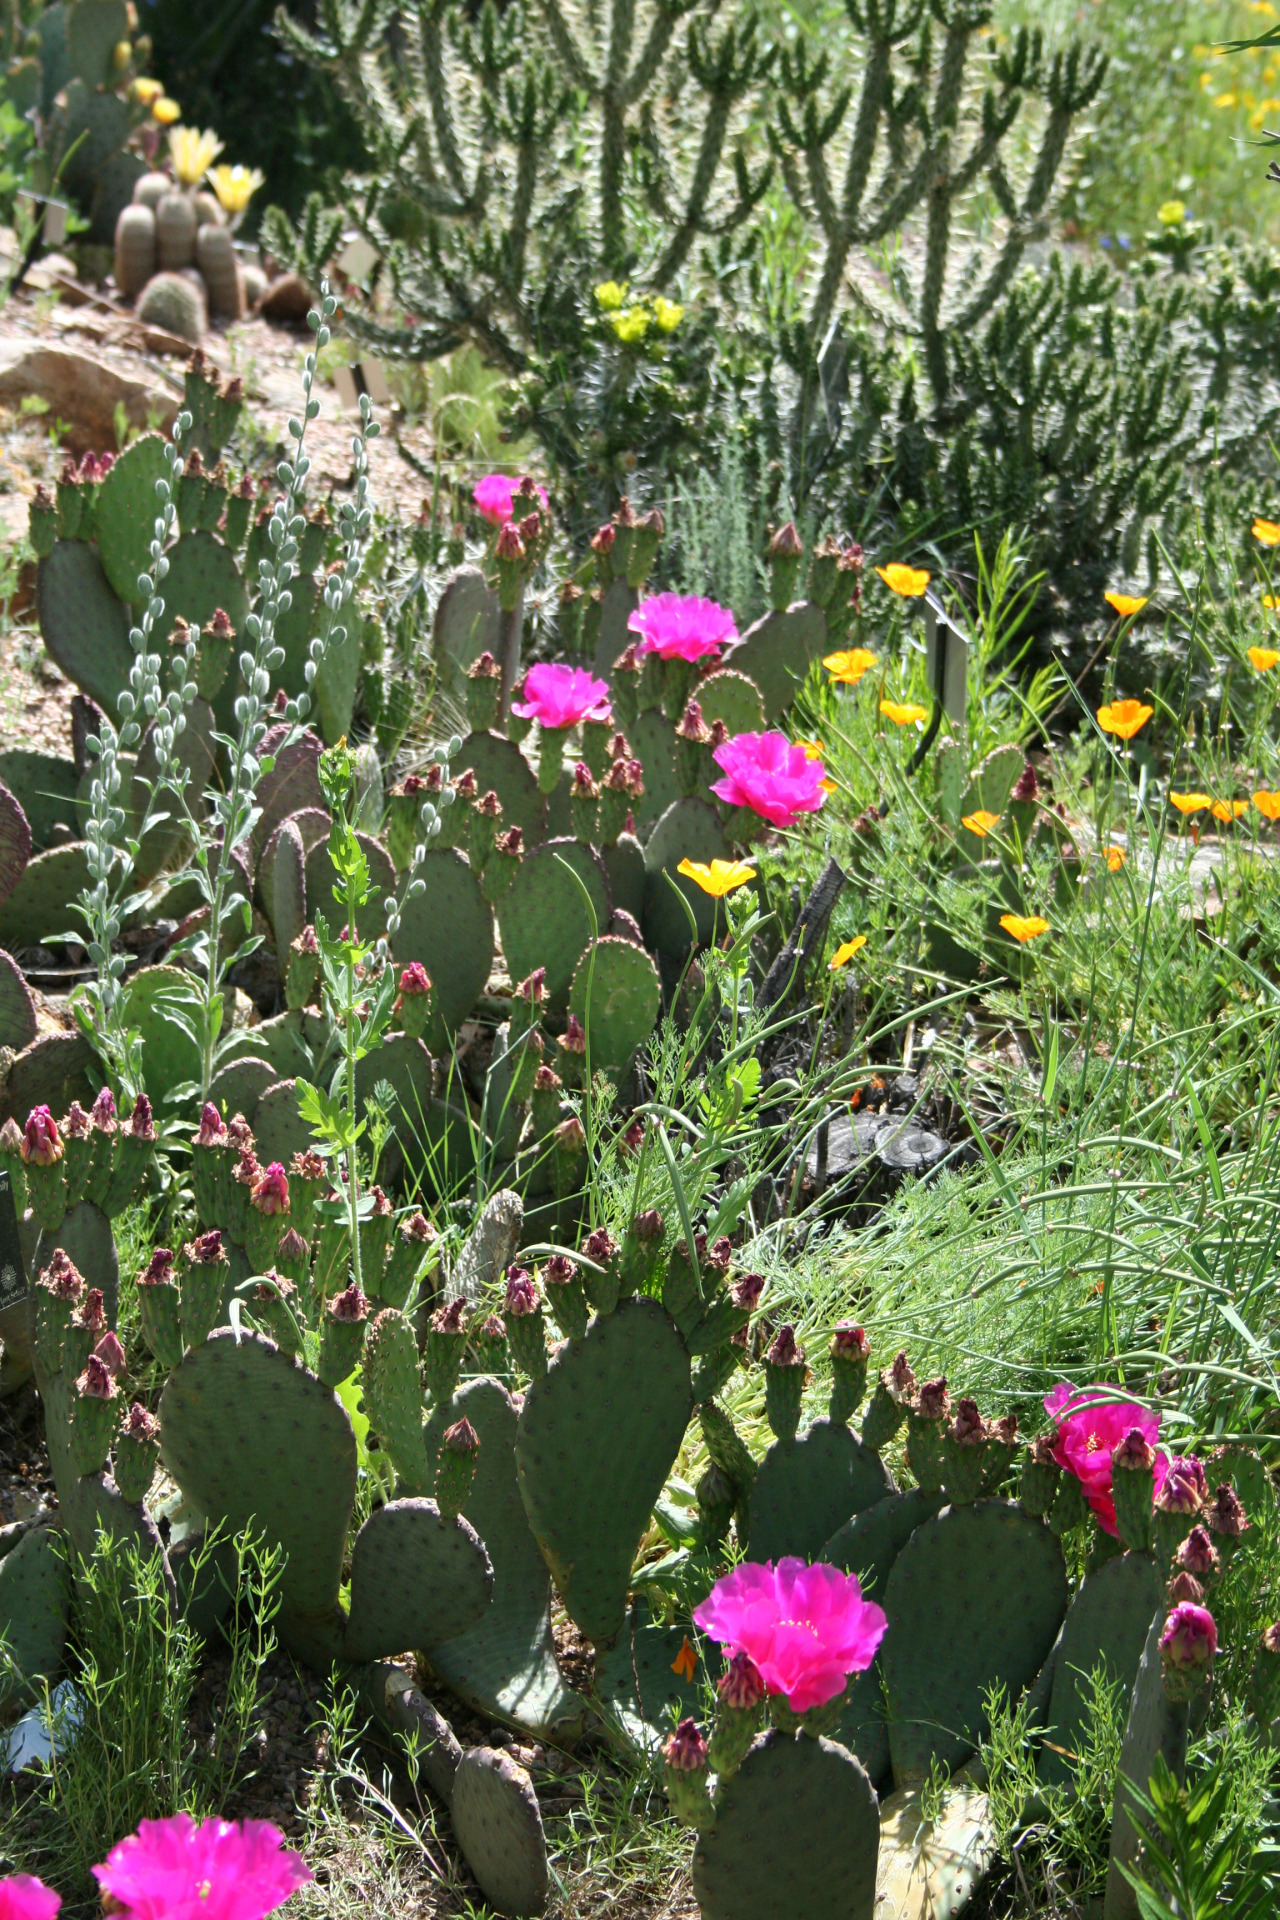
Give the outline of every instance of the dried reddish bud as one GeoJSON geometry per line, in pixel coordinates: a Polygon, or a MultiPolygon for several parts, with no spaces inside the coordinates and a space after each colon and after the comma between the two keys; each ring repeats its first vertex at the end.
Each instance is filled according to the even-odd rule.
{"type": "Polygon", "coordinates": [[[505,1311],[516,1317],[525,1317],[538,1311],[540,1304],[536,1287],[528,1271],[516,1265],[507,1268],[505,1303],[505,1311]]]}
{"type": "Polygon", "coordinates": [[[1206,1529],[1196,1524],[1174,1554],[1174,1563],[1177,1568],[1187,1571],[1202,1580],[1215,1574],[1219,1566],[1219,1556],[1206,1529]]]}
{"type": "Polygon", "coordinates": [[[1016,1414],[1010,1413],[996,1420],[991,1430],[996,1440],[1000,1445],[1011,1448],[1017,1445],[1018,1422],[1016,1414]]]}
{"type": "Polygon", "coordinates": [[[228,1141],[228,1132],[226,1124],[216,1106],[210,1102],[206,1102],[203,1108],[200,1125],[195,1139],[197,1144],[207,1147],[220,1146],[228,1141]]]}
{"type": "Polygon", "coordinates": [[[1168,1598],[1171,1605],[1182,1603],[1201,1604],[1204,1598],[1204,1589],[1198,1580],[1187,1570],[1179,1570],[1168,1583],[1168,1598]]]}
{"type": "Polygon", "coordinates": [[[115,1396],[117,1391],[111,1371],[95,1353],[88,1356],[84,1370],[75,1382],[77,1392],[83,1397],[108,1400],[115,1396]]]}
{"type": "Polygon", "coordinates": [[[128,1124],[129,1134],[134,1138],[153,1143],[157,1136],[152,1114],[151,1102],[145,1093],[138,1093],[128,1124]]]}
{"type": "Polygon", "coordinates": [[[1206,1515],[1208,1529],[1217,1536],[1238,1540],[1249,1527],[1245,1509],[1230,1484],[1223,1484],[1213,1494],[1206,1515]]]}
{"type": "Polygon", "coordinates": [[[559,1041],[560,1046],[569,1052],[585,1054],[586,1046],[586,1038],[585,1029],[575,1014],[570,1012],[567,1018],[565,1030],[559,1041]]]}
{"type": "Polygon", "coordinates": [[[583,1251],[587,1259],[601,1267],[606,1268],[611,1264],[618,1252],[618,1244],[606,1228],[600,1226],[588,1236],[583,1246],[583,1251]]]}
{"type": "Polygon", "coordinates": [[[571,787],[571,797],[578,800],[593,800],[598,798],[600,789],[586,764],[579,762],[575,764],[571,787]]]}
{"type": "Polygon", "coordinates": [[[644,1242],[656,1240],[662,1236],[665,1225],[663,1217],[657,1209],[649,1209],[636,1214],[632,1222],[632,1230],[639,1241],[644,1242]]]}
{"type": "Polygon", "coordinates": [[[482,1324],[479,1330],[480,1337],[490,1341],[498,1341],[505,1340],[506,1330],[501,1320],[494,1314],[490,1314],[482,1324]]]}
{"type": "Polygon", "coordinates": [[[225,641],[234,638],[235,631],[225,610],[220,607],[216,607],[208,626],[207,630],[213,638],[225,641]]]}
{"type": "Polygon", "coordinates": [[[102,1290],[97,1288],[89,1288],[75,1310],[73,1318],[76,1324],[96,1335],[100,1334],[105,1328],[104,1300],[102,1290]]]}
{"type": "Polygon", "coordinates": [[[333,1320],[345,1323],[355,1323],[367,1317],[369,1303],[367,1298],[356,1284],[352,1283],[344,1292],[337,1294],[329,1304],[328,1310],[333,1320]]]}
{"type": "Polygon", "coordinates": [[[471,1455],[478,1452],[480,1445],[479,1437],[469,1421],[464,1417],[445,1430],[442,1439],[442,1446],[452,1453],[462,1455],[471,1455]]]}
{"type": "Polygon", "coordinates": [[[499,560],[515,563],[522,561],[526,558],[526,549],[519,530],[513,521],[507,521],[499,531],[495,551],[499,560]]]}
{"type": "Polygon", "coordinates": [[[232,1176],[238,1184],[253,1188],[261,1176],[263,1171],[252,1149],[242,1149],[239,1154],[237,1164],[232,1176]]]}
{"type": "Polygon", "coordinates": [[[537,968],[514,988],[515,997],[529,1002],[531,1006],[541,1006],[546,1000],[546,968],[537,968]]]}
{"type": "Polygon", "coordinates": [[[377,1219],[386,1219],[393,1211],[392,1204],[380,1185],[374,1184],[370,1190],[370,1194],[373,1202],[371,1217],[377,1219]]]}
{"type": "Polygon", "coordinates": [[[489,819],[499,819],[502,814],[502,808],[496,791],[491,789],[482,795],[475,803],[475,811],[482,817],[489,819]]]}
{"type": "Polygon", "coordinates": [[[473,679],[497,679],[501,677],[501,668],[492,654],[487,650],[482,652],[469,670],[469,677],[473,679]]]}
{"type": "Polygon", "coordinates": [[[557,1150],[566,1154],[576,1154],[585,1149],[586,1143],[585,1131],[576,1115],[572,1115],[564,1120],[554,1131],[553,1138],[557,1150]]]}
{"type": "Polygon", "coordinates": [[[889,1369],[881,1376],[886,1388],[894,1399],[900,1403],[906,1402],[915,1391],[916,1378],[904,1352],[899,1352],[889,1369]]]}
{"type": "Polygon", "coordinates": [[[85,1283],[77,1268],[63,1249],[55,1248],[48,1264],[39,1277],[39,1283],[56,1298],[73,1302],[78,1301],[84,1293],[85,1283]]]}
{"type": "Polygon", "coordinates": [[[160,1422],[141,1402],[135,1401],[130,1407],[121,1425],[121,1434],[139,1442],[151,1444],[158,1440],[160,1432],[160,1422]]]}
{"type": "Polygon", "coordinates": [[[730,737],[729,729],[722,719],[717,718],[710,723],[709,736],[707,744],[713,752],[727,742],[730,737]]]}
{"type": "Polygon", "coordinates": [[[278,1244],[277,1258],[289,1265],[306,1259],[309,1251],[306,1242],[294,1227],[289,1227],[278,1244]]]}
{"type": "Polygon", "coordinates": [[[705,1255],[705,1265],[721,1276],[727,1275],[732,1259],[733,1248],[729,1237],[721,1234],[708,1248],[705,1255]]]}
{"type": "Polygon", "coordinates": [[[61,1129],[64,1140],[88,1138],[91,1130],[90,1116],[86,1113],[77,1101],[73,1100],[62,1122],[61,1129]]]}
{"type": "Polygon", "coordinates": [[[455,783],[455,796],[457,801],[464,803],[473,802],[477,796],[477,783],[475,773],[471,768],[466,768],[455,783]]]}
{"type": "Polygon", "coordinates": [[[747,1273],[736,1278],[729,1289],[734,1306],[740,1310],[753,1312],[757,1306],[765,1286],[765,1277],[757,1273],[747,1273]]]}
{"type": "Polygon", "coordinates": [[[94,1350],[94,1355],[108,1370],[114,1380],[126,1370],[127,1365],[125,1352],[115,1333],[108,1329],[98,1342],[94,1350]]]}
{"type": "Polygon", "coordinates": [[[288,1212],[290,1204],[287,1176],[281,1163],[273,1162],[259,1174],[251,1190],[250,1201],[256,1211],[265,1216],[274,1216],[288,1212]]]}
{"type": "MultiPolygon", "coordinates": [[[[611,524],[606,524],[600,528],[590,541],[591,550],[598,555],[606,555],[610,553],[616,537],[615,527],[611,524]]],[[[634,651],[633,647],[627,651],[634,651]]]]}
{"type": "Polygon", "coordinates": [[[185,1245],[182,1254],[189,1265],[210,1265],[225,1261],[228,1257],[223,1247],[221,1230],[212,1229],[199,1236],[192,1242],[185,1245]]]}
{"type": "Polygon", "coordinates": [[[295,1153],[290,1163],[290,1174],[297,1178],[318,1181],[326,1176],[326,1165],[321,1156],[312,1150],[301,1153],[295,1153]]]}
{"type": "Polygon", "coordinates": [[[239,1154],[253,1146],[254,1138],[251,1127],[243,1114],[238,1112],[227,1123],[228,1142],[239,1154]]]}
{"type": "Polygon", "coordinates": [[[950,1439],[961,1445],[975,1445],[985,1442],[989,1436],[989,1428],[981,1415],[976,1401],[969,1397],[962,1397],[957,1403],[954,1417],[948,1430],[950,1439]]]}
{"type": "Polygon", "coordinates": [[[169,1248],[161,1246],[154,1250],[146,1268],[138,1277],[137,1284],[141,1286],[166,1285],[174,1283],[174,1255],[169,1248]]]}
{"type": "Polygon", "coordinates": [[[430,1324],[433,1331],[440,1334],[453,1335],[462,1332],[466,1303],[461,1296],[434,1311],[430,1324]]]}
{"type": "Polygon", "coordinates": [[[803,1349],[796,1342],[794,1326],[788,1323],[782,1326],[768,1350],[767,1357],[769,1365],[785,1367],[802,1366],[806,1363],[803,1349]]]}
{"type": "Polygon", "coordinates": [[[701,708],[696,700],[690,699],[675,730],[677,738],[701,745],[710,742],[710,730],[702,719],[701,708]]]}
{"type": "Polygon", "coordinates": [[[547,1284],[553,1286],[567,1285],[575,1279],[578,1271],[576,1263],[564,1253],[551,1254],[545,1265],[544,1276],[547,1284]]]}
{"type": "Polygon", "coordinates": [[[428,1244],[438,1237],[435,1228],[419,1209],[402,1222],[399,1230],[402,1237],[417,1244],[428,1244]]]}
{"type": "Polygon", "coordinates": [[[945,1420],[950,1410],[950,1399],[945,1376],[940,1376],[921,1384],[914,1409],[919,1418],[930,1420],[945,1420]]]}
{"type": "Polygon", "coordinates": [[[500,854],[510,857],[520,856],[523,852],[523,829],[517,824],[495,837],[495,848],[500,854]]]}
{"type": "Polygon", "coordinates": [[[1038,799],[1039,791],[1035,767],[1028,760],[1012,790],[1011,799],[1020,802],[1029,802],[1038,799]]]}

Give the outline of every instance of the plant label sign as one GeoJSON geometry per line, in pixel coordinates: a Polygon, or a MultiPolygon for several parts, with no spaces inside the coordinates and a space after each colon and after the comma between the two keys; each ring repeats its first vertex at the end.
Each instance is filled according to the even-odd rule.
{"type": "Polygon", "coordinates": [[[26,1298],[31,1290],[19,1237],[16,1206],[11,1171],[7,1168],[0,1168],[0,1312],[26,1298]]]}

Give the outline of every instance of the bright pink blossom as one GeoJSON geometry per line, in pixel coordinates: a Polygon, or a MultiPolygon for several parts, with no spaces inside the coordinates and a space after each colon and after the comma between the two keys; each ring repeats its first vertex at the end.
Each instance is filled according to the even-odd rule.
{"type": "Polygon", "coordinates": [[[523,703],[513,704],[512,710],[518,717],[536,721],[545,729],[560,730],[575,727],[585,718],[608,722],[611,718],[607,684],[587,671],[553,663],[541,663],[530,668],[524,678],[523,703]]]}
{"type": "Polygon", "coordinates": [[[301,1856],[285,1848],[280,1830],[268,1821],[230,1822],[210,1817],[198,1827],[187,1813],[165,1819],[141,1821],[138,1832],[119,1843],[94,1873],[103,1889],[124,1908],[129,1920],[263,1920],[313,1875],[301,1856]]]}
{"type": "Polygon", "coordinates": [[[718,655],[722,646],[738,639],[738,633],[732,612],[712,600],[698,596],[680,595],[667,591],[646,599],[629,617],[628,629],[641,637],[636,649],[638,655],[655,652],[663,659],[675,658],[691,662],[718,655]]]}
{"type": "Polygon", "coordinates": [[[790,743],[781,732],[736,734],[714,750],[713,757],[726,776],[712,785],[711,791],[729,805],[747,807],[778,828],[792,826],[801,814],[817,811],[824,805],[826,796],[822,783],[826,776],[821,760],[808,758],[804,746],[790,743]]]}
{"type": "Polygon", "coordinates": [[[776,1564],[743,1564],[719,1581],[692,1616],[699,1627],[731,1653],[746,1653],[754,1663],[770,1693],[785,1695],[792,1710],[798,1714],[832,1700],[844,1690],[848,1677],[869,1667],[889,1623],[881,1607],[863,1600],[858,1579],[826,1564],[809,1565],[797,1558],[784,1558],[776,1564]]]}
{"type": "MultiPolygon", "coordinates": [[[[1076,1391],[1064,1382],[1043,1400],[1046,1411],[1059,1425],[1052,1455],[1059,1465],[1078,1479],[1090,1508],[1107,1534],[1119,1537],[1112,1491],[1113,1451],[1136,1429],[1152,1447],[1159,1438],[1159,1417],[1133,1402],[1100,1398],[1110,1390],[1099,1385],[1076,1391]]],[[[1169,1470],[1168,1456],[1157,1448],[1154,1466],[1154,1496],[1159,1497],[1169,1470]]]]}
{"type": "Polygon", "coordinates": [[[0,1879],[0,1920],[54,1920],[61,1905],[61,1896],[37,1878],[26,1873],[0,1879]]]}
{"type": "Polygon", "coordinates": [[[401,972],[399,982],[399,992],[411,996],[429,994],[432,990],[432,983],[421,962],[411,962],[401,972]]]}
{"type": "MultiPolygon", "coordinates": [[[[484,477],[474,488],[473,497],[477,510],[485,520],[499,527],[510,521],[514,515],[513,496],[521,484],[521,479],[494,473],[484,477]]],[[[550,506],[546,491],[538,486],[536,490],[544,510],[550,506]]]]}

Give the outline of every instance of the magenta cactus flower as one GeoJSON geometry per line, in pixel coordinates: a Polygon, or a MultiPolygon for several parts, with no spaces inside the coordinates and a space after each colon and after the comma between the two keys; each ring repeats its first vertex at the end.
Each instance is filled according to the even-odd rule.
{"type": "Polygon", "coordinates": [[[769,1693],[784,1695],[796,1714],[821,1706],[842,1693],[850,1675],[869,1668],[889,1623],[883,1609],[863,1599],[859,1579],[826,1564],[811,1565],[790,1556],[775,1563],[742,1564],[720,1580],[692,1616],[700,1629],[734,1653],[745,1653],[755,1664],[769,1693]]]}
{"type": "MultiPolygon", "coordinates": [[[[1105,1533],[1119,1537],[1112,1493],[1113,1453],[1136,1429],[1153,1449],[1159,1438],[1159,1417],[1136,1403],[1100,1398],[1111,1390],[1099,1385],[1076,1391],[1064,1382],[1043,1400],[1046,1411],[1059,1425],[1053,1455],[1059,1466],[1079,1480],[1087,1502],[1105,1533]]],[[[1154,1463],[1154,1495],[1159,1498],[1169,1470],[1168,1455],[1157,1448],[1154,1463]]]]}
{"type": "Polygon", "coordinates": [[[24,1164],[49,1166],[62,1159],[64,1150],[57,1126],[47,1105],[39,1105],[31,1110],[27,1119],[20,1151],[24,1164]]]}
{"type": "MultiPolygon", "coordinates": [[[[484,519],[494,526],[500,527],[512,520],[514,511],[513,496],[523,483],[521,479],[491,472],[480,481],[473,490],[473,499],[477,510],[484,519]]],[[[548,495],[540,485],[535,488],[545,511],[549,508],[548,495]]]]}
{"type": "Polygon", "coordinates": [[[226,1124],[216,1106],[211,1102],[206,1102],[203,1108],[199,1127],[196,1137],[196,1143],[207,1147],[226,1145],[228,1136],[226,1124]]]}
{"type": "Polygon", "coordinates": [[[552,663],[541,663],[531,667],[525,675],[522,702],[513,703],[512,710],[519,718],[537,721],[543,729],[562,730],[579,725],[585,718],[606,723],[612,718],[607,683],[585,670],[552,663]]]}
{"type": "Polygon", "coordinates": [[[1216,1625],[1208,1609],[1190,1602],[1181,1602],[1174,1607],[1167,1617],[1159,1643],[1165,1666],[1188,1669],[1201,1669],[1207,1666],[1217,1652],[1218,1640],[1216,1625]]]}
{"type": "Polygon", "coordinates": [[[187,1813],[140,1823],[137,1833],[120,1842],[93,1872],[103,1891],[132,1920],[177,1920],[177,1916],[199,1916],[201,1920],[263,1920],[313,1875],[300,1855],[285,1847],[283,1834],[272,1823],[254,1820],[231,1822],[211,1817],[198,1826],[187,1813]]]}
{"type": "Polygon", "coordinates": [[[0,1879],[0,1920],[54,1920],[61,1905],[61,1896],[36,1877],[24,1873],[0,1879]]]}
{"type": "Polygon", "coordinates": [[[712,785],[711,791],[728,805],[749,808],[778,829],[793,826],[801,815],[821,810],[827,796],[822,784],[826,776],[822,760],[808,758],[804,746],[790,743],[781,732],[741,733],[727,740],[713,751],[714,762],[723,770],[724,777],[712,785]]]}
{"type": "Polygon", "coordinates": [[[399,982],[399,991],[401,995],[418,996],[429,994],[432,990],[432,983],[421,962],[412,962],[401,971],[399,982]]]}
{"type": "Polygon", "coordinates": [[[656,652],[662,659],[678,659],[691,663],[719,655],[721,647],[739,638],[732,612],[712,600],[698,596],[684,596],[668,591],[646,599],[629,617],[628,630],[641,636],[635,650],[638,656],[656,652]]]}
{"type": "Polygon", "coordinates": [[[289,1212],[290,1203],[288,1181],[282,1163],[272,1162],[259,1176],[254,1183],[250,1195],[251,1203],[260,1214],[271,1216],[289,1212]]]}

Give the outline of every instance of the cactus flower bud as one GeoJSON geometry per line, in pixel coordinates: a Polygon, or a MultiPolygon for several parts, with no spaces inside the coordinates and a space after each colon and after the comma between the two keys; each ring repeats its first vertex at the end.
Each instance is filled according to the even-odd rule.
{"type": "Polygon", "coordinates": [[[708,1746],[695,1721],[690,1717],[680,1722],[663,1747],[665,1785],[673,1813],[684,1824],[703,1831],[715,1823],[715,1810],[708,1793],[708,1746]]]}
{"type": "Polygon", "coordinates": [[[1039,788],[1034,765],[1027,761],[1014,786],[1010,796],[1012,801],[1025,803],[1037,800],[1039,795],[1039,788]]]}
{"type": "Polygon", "coordinates": [[[171,1250],[165,1247],[157,1247],[153,1252],[146,1268],[138,1275],[137,1282],[138,1287],[147,1287],[174,1284],[174,1256],[171,1250]]]}
{"type": "Polygon", "coordinates": [[[1244,1507],[1230,1484],[1222,1484],[1213,1494],[1207,1510],[1206,1521],[1209,1530],[1215,1537],[1220,1547],[1229,1541],[1233,1547],[1248,1529],[1249,1524],[1244,1507]]]}
{"type": "Polygon", "coordinates": [[[548,1302],[560,1331],[568,1338],[579,1338],[585,1333],[589,1317],[589,1309],[577,1263],[566,1255],[557,1252],[549,1257],[543,1270],[548,1302]]]}
{"type": "Polygon", "coordinates": [[[1183,1601],[1172,1608],[1159,1641],[1163,1666],[1166,1697],[1174,1701],[1187,1701],[1194,1697],[1208,1677],[1218,1645],[1216,1624],[1207,1608],[1183,1601]]]}
{"type": "Polygon", "coordinates": [[[950,1398],[945,1376],[939,1376],[922,1384],[919,1389],[913,1410],[920,1420],[944,1421],[950,1410],[950,1398]]]}
{"type": "Polygon", "coordinates": [[[905,1352],[899,1352],[889,1368],[882,1371],[862,1424],[862,1443],[876,1450],[883,1448],[896,1434],[905,1416],[907,1404],[916,1389],[915,1375],[908,1362],[905,1352]]]}
{"type": "Polygon", "coordinates": [[[218,1110],[211,1102],[206,1102],[202,1111],[200,1126],[195,1138],[197,1144],[207,1147],[222,1146],[227,1142],[228,1136],[226,1124],[218,1110]]]}
{"type": "Polygon", "coordinates": [[[290,1203],[288,1181],[282,1163],[272,1162],[255,1180],[250,1193],[250,1203],[257,1212],[265,1216],[275,1216],[288,1212],[290,1203]]]}
{"type": "Polygon", "coordinates": [[[160,1431],[160,1423],[157,1417],[149,1411],[139,1402],[135,1401],[130,1406],[121,1425],[120,1432],[140,1441],[151,1442],[158,1439],[160,1431]]]}
{"type": "Polygon", "coordinates": [[[603,1268],[612,1264],[618,1253],[618,1243],[606,1228],[600,1226],[590,1233],[583,1245],[583,1252],[587,1258],[603,1268]]]}
{"type": "Polygon", "coordinates": [[[132,1138],[153,1144],[157,1137],[150,1100],[145,1093],[139,1093],[136,1100],[128,1122],[127,1133],[132,1138]]]}
{"type": "Polygon", "coordinates": [[[457,1518],[466,1500],[474,1479],[480,1446],[479,1438],[469,1421],[464,1417],[446,1429],[442,1438],[436,1477],[436,1503],[443,1518],[457,1518]]]}
{"type": "Polygon", "coordinates": [[[545,1375],[547,1362],[542,1304],[536,1286],[527,1270],[514,1265],[508,1268],[503,1319],[512,1354],[519,1366],[534,1380],[545,1375]]]}
{"type": "Polygon", "coordinates": [[[39,1277],[39,1283],[50,1291],[57,1298],[74,1303],[80,1300],[85,1290],[85,1282],[65,1250],[60,1248],[55,1248],[48,1264],[39,1277]]]}
{"type": "Polygon", "coordinates": [[[73,1316],[75,1323],[96,1337],[101,1334],[105,1327],[104,1295],[100,1288],[88,1288],[75,1308],[73,1316]]]}
{"type": "Polygon", "coordinates": [[[432,991],[432,983],[421,962],[412,962],[401,971],[399,982],[399,992],[401,996],[416,996],[429,995],[432,991]]]}
{"type": "Polygon", "coordinates": [[[73,1310],[85,1293],[84,1280],[63,1249],[57,1248],[37,1280],[35,1341],[37,1362],[41,1373],[50,1378],[63,1368],[64,1359],[70,1359],[78,1369],[87,1348],[81,1335],[71,1336],[73,1310]]]}
{"type": "Polygon", "coordinates": [[[1154,1525],[1153,1504],[1155,1471],[1158,1455],[1141,1428],[1132,1427],[1112,1450],[1112,1494],[1119,1537],[1125,1546],[1136,1551],[1147,1551],[1152,1543],[1154,1525]]]}
{"type": "Polygon", "coordinates": [[[1170,1604],[1175,1605],[1184,1602],[1199,1604],[1203,1603],[1205,1591],[1200,1582],[1187,1570],[1178,1570],[1168,1584],[1167,1595],[1170,1604]]]}
{"type": "Polygon", "coordinates": [[[765,1356],[766,1416],[776,1438],[786,1444],[794,1440],[799,1423],[803,1390],[807,1375],[804,1351],[796,1342],[794,1327],[788,1323],[780,1328],[765,1356]]]}
{"type": "Polygon", "coordinates": [[[115,1445],[114,1477],[120,1494],[128,1501],[137,1504],[143,1501],[153,1481],[160,1448],[160,1422],[141,1403],[135,1401],[128,1410],[117,1431],[115,1445]]]}
{"type": "Polygon", "coordinates": [[[108,1329],[98,1342],[91,1357],[96,1359],[107,1368],[113,1379],[117,1379],[121,1374],[127,1371],[127,1364],[125,1352],[115,1333],[108,1329]]]}
{"type": "Polygon", "coordinates": [[[581,1282],[586,1302],[598,1313],[609,1313],[616,1307],[622,1283],[622,1275],[625,1264],[625,1248],[620,1250],[617,1242],[606,1228],[594,1229],[584,1243],[583,1252],[587,1265],[582,1269],[581,1282]]]}
{"type": "Polygon", "coordinates": [[[110,1399],[116,1392],[114,1373],[105,1360],[95,1353],[91,1353],[86,1360],[85,1368],[75,1382],[76,1390],[81,1395],[99,1399],[110,1399]]]}
{"type": "Polygon", "coordinates": [[[745,1652],[739,1652],[733,1656],[717,1682],[717,1693],[724,1704],[741,1711],[760,1705],[766,1694],[765,1684],[756,1665],[745,1652]]]}
{"type": "Polygon", "coordinates": [[[830,1349],[832,1384],[828,1416],[834,1424],[845,1425],[856,1411],[864,1396],[870,1352],[870,1342],[863,1327],[846,1320],[834,1329],[830,1349]]]}
{"type": "Polygon", "coordinates": [[[562,1180],[572,1176],[576,1170],[579,1157],[585,1154],[586,1138],[582,1124],[577,1115],[573,1114],[561,1122],[554,1130],[552,1137],[557,1157],[562,1164],[567,1163],[567,1172],[561,1176],[562,1180]]]}
{"type": "Polygon", "coordinates": [[[707,1747],[707,1764],[723,1779],[731,1778],[738,1769],[761,1724],[766,1694],[764,1681],[756,1665],[745,1652],[737,1652],[716,1683],[719,1702],[716,1723],[707,1747]]]}
{"type": "Polygon", "coordinates": [[[62,1159],[64,1148],[48,1105],[40,1105],[31,1110],[27,1118],[21,1149],[21,1157],[26,1166],[48,1167],[62,1159]]]}
{"type": "Polygon", "coordinates": [[[1203,1468],[1198,1459],[1188,1456],[1170,1461],[1163,1485],[1156,1494],[1154,1505],[1154,1531],[1157,1559],[1166,1566],[1190,1530],[1196,1515],[1203,1510],[1207,1497],[1203,1468]]]}
{"type": "Polygon", "coordinates": [[[250,1125],[242,1112],[236,1112],[227,1123],[227,1133],[228,1143],[234,1148],[238,1155],[254,1147],[254,1137],[250,1125]]]}
{"type": "Polygon", "coordinates": [[[64,1144],[68,1138],[75,1139],[87,1139],[91,1132],[91,1117],[84,1111],[79,1102],[73,1100],[63,1121],[61,1128],[64,1144]]]}
{"type": "Polygon", "coordinates": [[[507,858],[517,860],[523,857],[523,829],[518,825],[513,825],[497,837],[494,844],[497,852],[507,858]]]}
{"type": "Polygon", "coordinates": [[[326,1386],[336,1387],[351,1375],[360,1359],[369,1312],[369,1301],[358,1286],[353,1283],[329,1301],[322,1321],[321,1344],[317,1370],[320,1379],[326,1386]]]}
{"type": "Polygon", "coordinates": [[[749,1314],[755,1311],[764,1289],[765,1283],[764,1276],[754,1273],[747,1273],[736,1278],[731,1284],[730,1293],[735,1308],[749,1314]]]}
{"type": "Polygon", "coordinates": [[[633,1218],[632,1229],[638,1241],[650,1243],[661,1238],[665,1228],[663,1217],[657,1209],[649,1209],[637,1213],[633,1218]]]}
{"type": "Polygon", "coordinates": [[[322,1157],[311,1149],[303,1153],[295,1153],[291,1161],[290,1172],[296,1179],[315,1181],[320,1181],[326,1177],[326,1166],[322,1157]]]}
{"type": "Polygon", "coordinates": [[[505,1304],[505,1310],[509,1315],[524,1316],[537,1312],[540,1304],[536,1287],[528,1271],[515,1264],[507,1268],[505,1304]]]}
{"type": "Polygon", "coordinates": [[[1203,1583],[1213,1579],[1220,1567],[1220,1557],[1206,1529],[1200,1525],[1195,1525],[1178,1548],[1174,1556],[1175,1568],[1189,1572],[1203,1583]]]}
{"type": "Polygon", "coordinates": [[[940,1491],[944,1483],[945,1429],[952,1408],[945,1376],[939,1376],[921,1384],[907,1410],[907,1459],[921,1489],[928,1494],[940,1491]]]}

